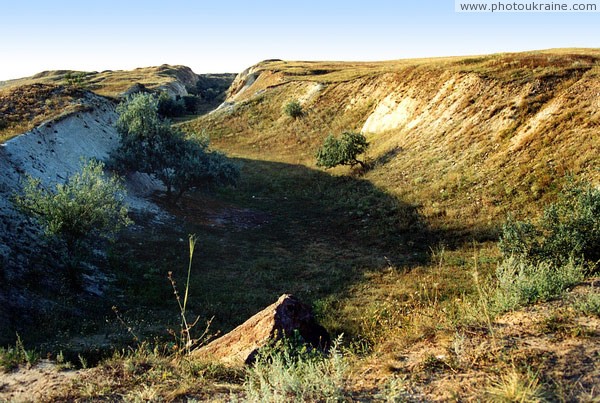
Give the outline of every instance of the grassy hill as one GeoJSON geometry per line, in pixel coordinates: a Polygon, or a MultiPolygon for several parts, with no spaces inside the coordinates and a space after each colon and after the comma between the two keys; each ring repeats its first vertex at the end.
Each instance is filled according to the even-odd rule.
{"type": "MultiPolygon", "coordinates": [[[[187,233],[199,236],[190,284],[189,312],[203,323],[211,319],[211,332],[227,332],[284,293],[292,293],[313,305],[319,320],[334,336],[342,334],[342,361],[326,360],[326,366],[308,373],[279,370],[272,360],[260,371],[271,376],[261,392],[288,382],[334,387],[331,399],[350,401],[590,401],[598,400],[600,322],[598,318],[598,291],[593,272],[567,285],[569,291],[531,304],[505,305],[518,276],[498,277],[509,263],[501,256],[497,241],[506,216],[537,217],[571,177],[600,185],[600,51],[593,49],[566,49],[510,54],[365,63],[265,61],[237,75],[222,106],[214,112],[181,124],[186,131],[209,135],[212,145],[233,157],[242,167],[238,187],[186,195],[176,207],[156,196],[155,201],[172,215],[170,220],[158,224],[143,216],[135,217],[138,226],[124,234],[110,250],[105,268],[115,281],[102,300],[91,300],[94,314],[28,331],[31,340],[60,339],[52,343],[37,343],[40,350],[54,358],[63,349],[70,360],[95,363],[113,346],[131,345],[56,389],[53,400],[245,400],[257,395],[259,371],[172,358],[179,316],[166,273],[171,271],[178,284],[184,284],[187,265],[187,233]],[[364,132],[369,142],[368,169],[336,168],[328,171],[315,167],[315,152],[326,136],[348,130],[364,132]],[[283,109],[292,99],[302,104],[303,116],[293,119],[283,109]],[[131,344],[131,331],[144,342],[131,344]],[[119,317],[109,310],[117,305],[119,317]]],[[[306,393],[307,402],[325,398],[317,395],[306,393]]],[[[283,402],[297,391],[278,396],[283,402]]]]}
{"type": "MultiPolygon", "coordinates": [[[[458,228],[492,225],[513,209],[527,214],[540,203],[549,201],[566,173],[598,181],[598,152],[600,148],[598,98],[599,50],[556,50],[550,51],[462,58],[425,59],[378,63],[265,62],[253,67],[248,75],[254,77],[252,84],[229,94],[235,105],[188,124],[193,130],[207,130],[215,144],[244,154],[253,153],[267,159],[314,165],[314,152],[329,133],[338,135],[345,130],[364,131],[372,145],[368,155],[374,167],[365,177],[381,188],[422,206],[421,211],[429,219],[458,228]],[[283,114],[282,107],[292,99],[300,100],[306,113],[301,119],[293,119],[283,114]]],[[[242,76],[236,85],[249,82],[242,76]]]]}
{"type": "MultiPolygon", "coordinates": [[[[493,275],[500,259],[496,242],[507,213],[519,217],[536,217],[551,202],[570,176],[600,184],[600,115],[598,111],[600,87],[600,51],[567,49],[476,57],[408,60],[378,63],[348,63],[265,61],[247,70],[234,81],[225,107],[184,125],[188,130],[208,133],[216,147],[249,160],[248,166],[269,161],[277,167],[262,174],[276,182],[284,164],[299,165],[317,173],[314,154],[327,134],[351,130],[365,133],[371,145],[367,155],[371,168],[365,171],[339,167],[328,172],[335,178],[352,177],[373,187],[387,198],[416,209],[424,226],[421,230],[390,226],[380,200],[376,200],[359,187],[331,197],[328,190],[317,186],[307,193],[352,217],[356,225],[384,230],[361,234],[355,244],[371,245],[370,262],[350,261],[356,273],[348,284],[316,302],[327,328],[365,340],[375,352],[367,367],[359,365],[377,383],[383,378],[405,380],[406,390],[424,391],[426,398],[446,400],[453,396],[484,396],[480,386],[508,371],[522,381],[528,367],[540,372],[537,380],[555,393],[551,399],[560,400],[558,389],[566,387],[563,398],[568,400],[580,392],[560,375],[566,363],[541,364],[562,349],[561,342],[532,352],[521,343],[508,347],[510,336],[500,336],[502,325],[491,322],[473,333],[463,301],[483,295],[475,275],[484,280],[493,275]],[[496,346],[501,352],[472,357],[467,367],[451,363],[453,345],[465,343],[496,346]],[[284,106],[292,100],[300,101],[305,115],[295,120],[284,112],[284,106]]],[[[559,303],[562,308],[541,308],[542,314],[524,315],[537,326],[556,320],[566,320],[568,329],[582,319],[559,303]]],[[[593,324],[579,342],[583,355],[575,359],[579,363],[596,354],[585,346],[599,335],[593,324]]],[[[315,252],[323,265],[344,260],[329,247],[315,252]]],[[[352,232],[352,226],[336,228],[338,239],[352,232]]],[[[554,332],[535,331],[536,336],[563,338],[554,332]]],[[[281,186],[293,195],[297,181],[281,186]]],[[[332,229],[327,222],[311,237],[332,229]]],[[[597,370],[589,370],[590,380],[598,378],[597,370]]],[[[373,386],[363,378],[364,390],[373,386]]],[[[585,372],[578,364],[572,369],[585,372]]]]}
{"type": "Polygon", "coordinates": [[[162,65],[162,66],[139,68],[132,70],[108,70],[101,72],[87,72],[66,70],[44,71],[33,76],[20,79],[6,81],[0,84],[0,89],[8,89],[35,83],[52,84],[58,85],[65,84],[71,84],[80,87],[85,87],[101,95],[116,98],[134,84],[139,83],[150,89],[155,89],[178,80],[184,82],[193,80],[193,74],[187,66],[176,66],[162,65]]]}
{"type": "Polygon", "coordinates": [[[96,72],[85,72],[65,70],[47,71],[25,78],[0,82],[0,143],[13,136],[27,131],[47,120],[80,110],[81,98],[85,96],[85,91],[92,91],[103,96],[120,100],[133,88],[157,92],[167,90],[172,96],[189,94],[198,98],[197,107],[199,114],[214,108],[223,100],[223,95],[234,78],[234,74],[207,74],[197,75],[189,67],[162,65],[162,66],[139,68],[128,71],[123,70],[96,72]]]}

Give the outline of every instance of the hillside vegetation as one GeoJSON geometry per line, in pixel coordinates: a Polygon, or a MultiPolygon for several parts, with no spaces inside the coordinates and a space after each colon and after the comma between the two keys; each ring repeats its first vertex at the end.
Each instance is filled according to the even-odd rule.
{"type": "Polygon", "coordinates": [[[429,220],[454,229],[491,226],[503,219],[508,211],[516,210],[525,215],[534,213],[538,205],[551,199],[564,176],[570,174],[597,182],[600,178],[598,169],[600,144],[598,132],[600,121],[600,50],[558,50],[551,51],[463,58],[427,59],[379,63],[330,63],[270,61],[254,66],[234,81],[228,100],[234,104],[189,124],[192,128],[207,131],[215,144],[222,144],[227,150],[279,161],[287,161],[314,166],[314,152],[329,133],[337,135],[346,130],[363,131],[372,144],[368,155],[374,168],[364,176],[378,186],[406,200],[420,205],[422,214],[429,220]],[[291,119],[282,112],[282,107],[291,99],[299,99],[306,113],[302,119],[291,119]]]}
{"type": "MultiPolygon", "coordinates": [[[[369,142],[369,169],[334,168],[332,177],[353,177],[372,186],[388,198],[418,210],[421,229],[397,227],[389,227],[378,208],[380,201],[365,202],[367,192],[343,193],[332,203],[358,225],[385,230],[360,237],[358,243],[381,246],[380,259],[391,259],[377,264],[378,251],[371,249],[371,262],[364,262],[349,284],[316,302],[328,329],[364,340],[375,352],[372,362],[358,366],[373,376],[359,379],[365,390],[385,378],[402,385],[401,390],[425,393],[426,399],[484,396],[483,385],[500,376],[499,384],[526,384],[531,381],[552,392],[538,399],[569,400],[588,392],[589,386],[576,387],[563,377],[576,372],[593,384],[600,374],[582,364],[598,354],[593,344],[598,336],[597,319],[582,319],[565,303],[537,308],[530,312],[498,319],[471,299],[487,300],[496,268],[501,261],[496,242],[508,214],[517,217],[537,217],[572,178],[600,185],[600,51],[571,49],[462,58],[427,59],[377,63],[343,63],[264,61],[240,74],[233,83],[227,101],[219,110],[183,125],[190,129],[206,132],[217,147],[256,163],[290,164],[317,170],[315,153],[329,134],[339,135],[345,131],[364,132],[369,142]],[[511,333],[522,335],[523,328],[509,330],[514,321],[533,324],[532,338],[556,337],[556,342],[527,347],[531,340],[511,345],[511,333]],[[572,329],[585,321],[589,324],[571,348],[564,349],[563,336],[544,327],[546,323],[572,329]],[[297,118],[284,111],[291,101],[300,102],[302,114],[297,118]],[[452,357],[473,349],[469,365],[457,364],[452,357]],[[578,364],[568,369],[558,355],[567,354],[578,364]]],[[[322,249],[320,259],[327,264],[344,259],[322,249]]],[[[328,189],[316,188],[310,193],[318,200],[327,199],[328,189]]],[[[290,182],[287,191],[294,195],[297,182],[290,182]]],[[[352,231],[339,227],[338,239],[352,231]]],[[[271,171],[265,177],[276,178],[278,173],[271,171]]]]}
{"type": "Polygon", "coordinates": [[[120,99],[135,91],[165,92],[172,97],[186,97],[195,98],[195,112],[202,113],[215,108],[224,99],[223,95],[234,78],[234,74],[196,74],[189,67],[162,65],[154,67],[139,68],[128,71],[121,70],[97,72],[86,72],[66,70],[47,71],[25,78],[0,82],[0,143],[13,136],[30,130],[45,121],[83,109],[81,99],[87,90],[109,98],[120,99]]]}
{"type": "MultiPolygon", "coordinates": [[[[28,342],[64,366],[95,366],[73,375],[42,396],[49,401],[186,401],[193,400],[221,401],[598,401],[600,321],[597,263],[579,256],[529,260],[501,252],[532,243],[516,230],[513,245],[506,228],[529,228],[522,221],[551,224],[534,232],[544,250],[559,250],[560,237],[593,233],[597,243],[600,173],[600,50],[566,49],[523,53],[365,63],[264,61],[237,75],[223,104],[213,112],[177,125],[191,136],[208,136],[212,146],[232,157],[241,169],[236,187],[191,191],[174,204],[157,194],[152,200],[170,215],[156,220],[141,212],[132,218],[137,222],[112,245],[103,263],[96,263],[110,284],[100,298],[85,296],[86,312],[40,326],[18,322],[20,339],[0,356],[28,363],[33,360],[23,344],[28,342]],[[287,292],[312,305],[319,321],[339,342],[328,357],[293,350],[266,351],[253,367],[228,367],[218,362],[199,362],[183,354],[177,330],[181,319],[171,285],[184,293],[189,317],[198,317],[198,329],[210,322],[208,334],[226,333],[287,292]],[[338,137],[344,132],[364,134],[368,143],[364,166],[318,168],[316,154],[329,134],[338,137]],[[189,233],[196,242],[193,263],[186,247],[189,233]]],[[[75,295],[62,295],[60,303],[69,307],[84,300],[75,295]]]]}
{"type": "Polygon", "coordinates": [[[2,82],[0,88],[9,89],[33,83],[52,84],[66,84],[78,87],[85,87],[101,95],[111,97],[118,97],[134,84],[138,83],[149,89],[154,90],[170,84],[178,87],[187,85],[191,87],[195,85],[198,77],[186,66],[177,66],[161,65],[163,66],[139,68],[132,70],[108,70],[101,72],[88,72],[64,70],[45,71],[30,77],[2,82]]]}

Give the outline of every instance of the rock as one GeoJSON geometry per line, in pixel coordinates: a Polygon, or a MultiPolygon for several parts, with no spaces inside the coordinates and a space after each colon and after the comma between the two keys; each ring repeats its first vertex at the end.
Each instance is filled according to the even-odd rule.
{"type": "Polygon", "coordinates": [[[273,340],[279,339],[284,335],[290,337],[296,330],[304,340],[313,347],[326,350],[331,340],[326,330],[320,325],[316,321],[310,307],[291,295],[285,293],[273,304],[253,316],[241,325],[225,335],[192,352],[192,357],[217,360],[227,364],[248,364],[252,363],[258,350],[273,340]]]}

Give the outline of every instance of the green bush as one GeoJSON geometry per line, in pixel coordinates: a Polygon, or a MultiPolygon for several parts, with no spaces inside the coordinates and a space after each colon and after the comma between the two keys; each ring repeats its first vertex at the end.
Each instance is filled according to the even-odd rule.
{"type": "Polygon", "coordinates": [[[87,247],[97,238],[104,238],[111,239],[113,235],[123,227],[130,224],[127,207],[125,203],[125,189],[116,177],[106,178],[103,172],[104,163],[95,161],[91,161],[83,165],[81,171],[69,177],[65,184],[57,184],[55,192],[43,188],[39,179],[29,178],[24,187],[22,194],[15,195],[15,205],[21,210],[37,219],[43,226],[46,234],[61,241],[67,249],[67,266],[73,279],[77,276],[74,271],[87,247]]]}
{"type": "Polygon", "coordinates": [[[585,276],[585,268],[572,260],[563,265],[558,267],[549,262],[541,262],[533,263],[520,260],[514,257],[510,257],[502,262],[498,267],[496,273],[497,285],[492,302],[494,311],[499,312],[507,311],[530,304],[542,301],[547,301],[561,296],[564,291],[582,281],[585,276]]]}
{"type": "Polygon", "coordinates": [[[524,261],[533,262],[548,261],[558,266],[565,265],[572,258],[581,262],[585,261],[595,264],[600,260],[600,190],[587,183],[571,181],[569,185],[560,193],[557,201],[546,208],[541,217],[534,221],[517,221],[510,218],[503,227],[499,245],[502,252],[505,256],[514,256],[524,261]]]}
{"type": "Polygon", "coordinates": [[[161,116],[166,118],[183,116],[186,112],[186,103],[182,98],[178,97],[174,99],[166,92],[161,92],[158,97],[158,114],[161,116]]]}
{"type": "Polygon", "coordinates": [[[332,168],[339,165],[347,165],[353,167],[358,164],[365,168],[365,163],[357,158],[366,151],[369,145],[364,135],[360,133],[350,132],[344,132],[339,139],[330,134],[325,140],[322,146],[317,152],[316,156],[317,160],[317,166],[328,168],[332,168]]]}
{"type": "Polygon", "coordinates": [[[298,100],[290,100],[284,107],[284,113],[291,117],[295,119],[297,119],[303,116],[304,112],[302,106],[298,100]]]}
{"type": "Polygon", "coordinates": [[[578,311],[584,314],[590,315],[594,315],[600,317],[600,293],[594,292],[594,288],[592,291],[582,295],[577,296],[573,304],[574,308],[578,311]]]}
{"type": "Polygon", "coordinates": [[[244,385],[245,401],[258,402],[290,402],[321,401],[325,402],[342,401],[344,396],[343,382],[347,369],[347,364],[337,347],[339,340],[327,355],[292,344],[284,340],[269,348],[264,348],[260,351],[256,361],[248,371],[244,385]]]}
{"type": "Polygon", "coordinates": [[[192,114],[196,114],[198,110],[198,108],[201,102],[201,98],[197,96],[193,95],[188,95],[181,98],[184,103],[186,112],[192,114]]]}
{"type": "Polygon", "coordinates": [[[166,185],[168,198],[176,202],[187,190],[204,185],[224,185],[235,184],[239,176],[239,169],[221,153],[210,151],[208,139],[204,138],[195,139],[187,138],[185,134],[160,118],[158,111],[158,101],[151,94],[139,94],[135,95],[126,102],[118,107],[119,118],[115,124],[120,135],[120,145],[111,155],[111,164],[121,170],[132,170],[154,175],[166,185]]]}

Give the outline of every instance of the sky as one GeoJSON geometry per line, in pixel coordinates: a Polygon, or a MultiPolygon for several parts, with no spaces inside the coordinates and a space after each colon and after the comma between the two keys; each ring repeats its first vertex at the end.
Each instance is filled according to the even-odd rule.
{"type": "Polygon", "coordinates": [[[370,61],[423,57],[470,55],[567,47],[600,47],[600,13],[456,13],[454,0],[330,0],[275,1],[269,0],[242,1],[176,0],[0,0],[0,80],[19,78],[47,70],[65,69],[89,71],[115,70],[166,64],[188,65],[197,73],[239,72],[264,59],[370,61]]]}

